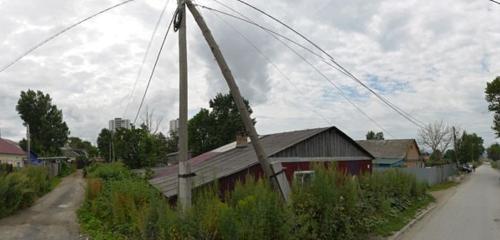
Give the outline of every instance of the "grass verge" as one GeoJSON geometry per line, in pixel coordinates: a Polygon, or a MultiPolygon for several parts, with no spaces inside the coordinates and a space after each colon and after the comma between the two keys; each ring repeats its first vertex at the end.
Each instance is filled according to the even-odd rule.
{"type": "Polygon", "coordinates": [[[449,181],[445,182],[431,186],[429,189],[430,192],[437,191],[445,190],[458,185],[459,183],[452,181],[449,181]]]}
{"type": "Polygon", "coordinates": [[[395,213],[388,217],[386,222],[379,224],[375,226],[374,233],[379,236],[387,237],[400,230],[416,217],[417,213],[421,210],[425,208],[431,203],[435,201],[434,197],[427,195],[414,202],[410,207],[405,210],[401,212],[395,213]]]}

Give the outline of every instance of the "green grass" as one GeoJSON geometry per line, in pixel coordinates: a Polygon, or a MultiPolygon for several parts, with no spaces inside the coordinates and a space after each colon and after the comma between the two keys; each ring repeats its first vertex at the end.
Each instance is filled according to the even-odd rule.
{"type": "Polygon", "coordinates": [[[415,218],[418,211],[426,207],[431,203],[435,201],[434,197],[427,195],[424,197],[414,202],[410,207],[403,211],[398,213],[393,213],[391,217],[390,215],[385,222],[375,226],[374,233],[379,236],[387,237],[392,235],[395,232],[400,230],[412,220],[415,218]]]}
{"type": "Polygon", "coordinates": [[[437,191],[445,190],[458,185],[459,183],[451,181],[447,181],[447,182],[442,183],[431,186],[429,189],[430,192],[437,191]]]}

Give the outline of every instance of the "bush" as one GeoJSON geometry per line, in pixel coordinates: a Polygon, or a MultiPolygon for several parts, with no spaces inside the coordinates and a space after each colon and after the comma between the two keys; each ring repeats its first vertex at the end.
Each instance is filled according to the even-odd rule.
{"type": "Polygon", "coordinates": [[[103,164],[96,164],[92,165],[86,169],[86,174],[91,178],[100,178],[104,180],[105,181],[109,181],[113,180],[117,181],[131,178],[132,174],[123,163],[119,162],[115,163],[103,164]]]}
{"type": "Polygon", "coordinates": [[[20,170],[0,177],[0,218],[8,215],[21,208],[29,207],[37,198],[51,190],[51,182],[46,168],[38,167],[27,167],[20,170]]]}
{"type": "Polygon", "coordinates": [[[226,194],[224,199],[220,198],[217,186],[208,186],[195,192],[193,206],[186,213],[171,207],[158,191],[152,187],[142,178],[133,175],[122,164],[93,165],[87,170],[89,175],[86,201],[79,211],[79,218],[83,228],[95,239],[240,239],[244,240],[265,239],[365,239],[373,232],[384,234],[391,231],[398,224],[405,224],[406,216],[413,216],[416,210],[428,203],[419,201],[426,198],[426,185],[417,182],[416,177],[394,170],[357,177],[348,176],[331,168],[327,169],[321,166],[315,168],[316,173],[309,184],[293,184],[290,204],[284,203],[265,181],[249,178],[243,183],[237,183],[234,190],[226,194]]]}

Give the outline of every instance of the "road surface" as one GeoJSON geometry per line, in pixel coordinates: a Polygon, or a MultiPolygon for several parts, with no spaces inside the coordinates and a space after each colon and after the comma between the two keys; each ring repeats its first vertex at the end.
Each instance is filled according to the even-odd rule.
{"type": "Polygon", "coordinates": [[[485,164],[477,169],[468,180],[457,188],[455,193],[448,198],[428,215],[424,218],[403,236],[403,240],[500,240],[500,172],[491,168],[489,164],[485,164]]]}
{"type": "Polygon", "coordinates": [[[79,239],[79,226],[77,222],[76,212],[84,198],[84,191],[85,184],[80,171],[64,178],[58,186],[52,191],[36,201],[34,205],[13,215],[0,220],[0,240],[28,239],[31,240],[68,240],[79,239]]]}

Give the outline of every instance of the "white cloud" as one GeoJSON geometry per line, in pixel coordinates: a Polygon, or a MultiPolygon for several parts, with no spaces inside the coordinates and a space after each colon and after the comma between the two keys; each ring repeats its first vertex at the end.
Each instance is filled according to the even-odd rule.
{"type": "MultiPolygon", "coordinates": [[[[500,25],[491,23],[500,22],[500,8],[485,1],[448,0],[433,2],[384,0],[376,1],[304,1],[259,1],[253,3],[289,23],[321,45],[353,73],[400,107],[424,122],[442,120],[481,134],[488,144],[496,140],[490,127],[492,119],[484,99],[484,86],[500,73],[500,25]]],[[[3,137],[19,140],[25,132],[14,108],[21,90],[38,89],[50,94],[61,109],[73,135],[94,141],[100,129],[106,127],[109,119],[123,115],[128,104],[133,100],[124,116],[133,120],[163,34],[174,10],[175,0],[171,2],[152,47],[152,51],[133,97],[129,98],[149,37],[165,1],[149,0],[134,2],[113,10],[75,28],[39,49],[0,75],[0,125],[3,137]]],[[[255,27],[224,17],[223,19],[234,25],[250,39],[290,78],[290,82],[235,32],[211,13],[202,10],[234,73],[244,95],[251,100],[259,132],[265,133],[323,126],[333,123],[355,138],[362,138],[367,130],[378,128],[347,103],[331,85],[283,46],[255,27]]],[[[0,1],[0,65],[4,65],[42,39],[79,19],[118,2],[114,1],[82,0],[74,1],[52,0],[42,1],[0,1]]],[[[218,91],[227,91],[224,81],[202,36],[191,18],[188,23],[190,114],[194,114],[199,108],[208,106],[208,101],[218,91]]],[[[171,32],[145,103],[149,110],[154,110],[156,115],[164,119],[162,129],[167,129],[169,119],[177,118],[178,109],[177,33],[171,32]]],[[[303,54],[348,94],[352,100],[393,135],[399,138],[416,137],[416,128],[382,104],[357,84],[325,65],[309,54],[303,54]]],[[[285,29],[234,1],[225,1],[230,5],[277,31],[305,43],[285,29]]],[[[199,1],[199,3],[225,9],[211,1],[199,1]]]]}

